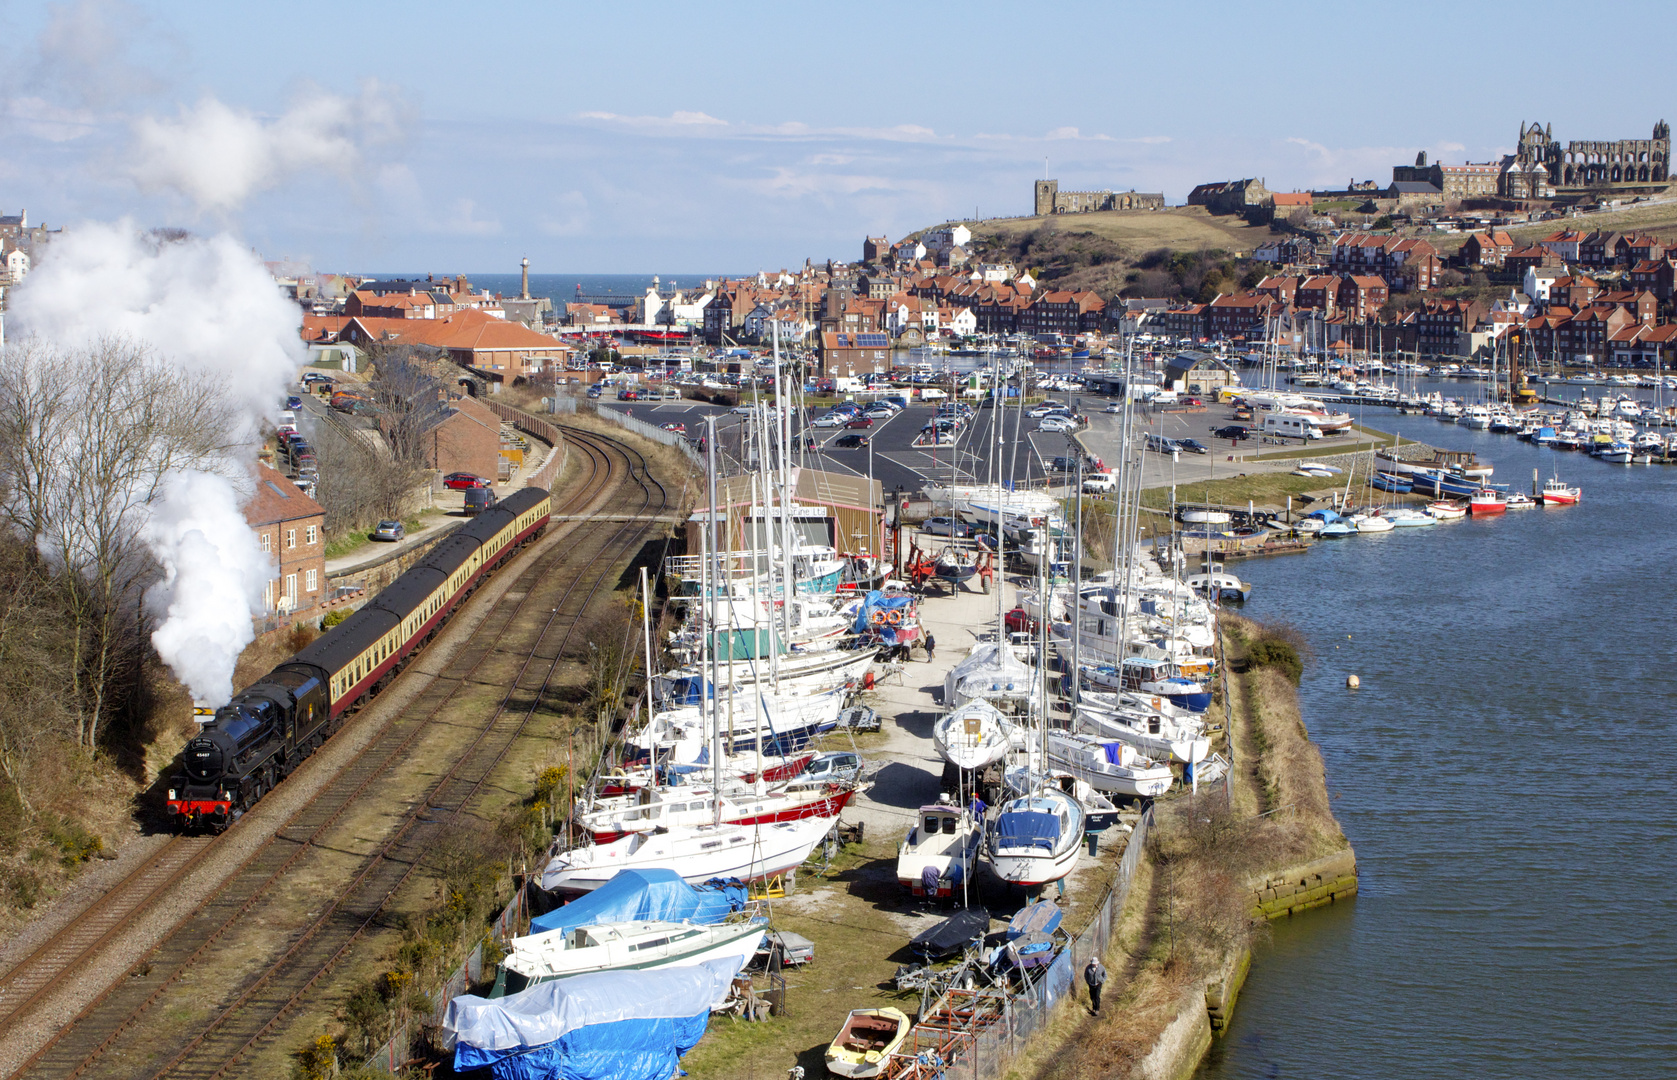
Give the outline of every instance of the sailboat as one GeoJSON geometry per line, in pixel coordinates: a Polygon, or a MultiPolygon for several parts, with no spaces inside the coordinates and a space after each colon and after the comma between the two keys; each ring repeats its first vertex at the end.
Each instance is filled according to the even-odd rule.
{"type": "Polygon", "coordinates": [[[1019,734],[1013,722],[990,703],[982,699],[974,699],[946,712],[935,724],[933,730],[934,745],[944,760],[964,770],[981,769],[1002,759],[1008,751],[1019,746],[1019,734]]]}
{"type": "Polygon", "coordinates": [[[1105,793],[1136,798],[1151,798],[1165,794],[1175,780],[1169,766],[1143,756],[1132,746],[1120,740],[1103,741],[1088,735],[1066,732],[1051,732],[1046,735],[1050,763],[1105,793]]]}
{"type": "Polygon", "coordinates": [[[986,832],[985,855],[990,870],[1001,882],[1031,888],[1064,878],[1075,865],[1084,832],[1085,812],[1074,796],[1055,788],[1043,786],[1033,793],[1008,800],[999,807],[986,832]]]}

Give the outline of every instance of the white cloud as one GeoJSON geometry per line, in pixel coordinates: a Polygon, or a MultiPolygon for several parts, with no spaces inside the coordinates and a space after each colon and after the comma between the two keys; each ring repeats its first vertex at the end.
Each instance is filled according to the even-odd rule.
{"type": "Polygon", "coordinates": [[[355,100],[311,89],[281,116],[269,120],[206,95],[192,108],[182,106],[175,118],[142,117],[135,121],[127,173],[143,193],[174,192],[187,198],[199,211],[225,216],[245,203],[254,193],[277,186],[297,174],[321,171],[351,178],[367,147],[395,140],[402,128],[402,107],[388,90],[370,81],[355,100]]]}
{"type": "Polygon", "coordinates": [[[677,110],[667,117],[649,116],[632,116],[596,111],[584,112],[577,115],[582,119],[602,121],[641,128],[662,127],[728,127],[727,122],[698,111],[683,111],[677,110]]]}

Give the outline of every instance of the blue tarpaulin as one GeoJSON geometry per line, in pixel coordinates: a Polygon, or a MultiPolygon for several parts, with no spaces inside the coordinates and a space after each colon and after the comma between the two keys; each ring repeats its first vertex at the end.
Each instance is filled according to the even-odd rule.
{"type": "Polygon", "coordinates": [[[867,593],[858,611],[853,630],[856,634],[875,633],[882,643],[893,645],[901,643],[899,625],[913,615],[914,598],[909,596],[889,595],[875,589],[867,593]]]}
{"type": "Polygon", "coordinates": [[[702,1038],[712,1006],[726,999],[734,973],[732,960],[671,969],[601,972],[545,983],[502,999],[490,1000],[466,994],[450,1001],[443,1026],[457,1035],[454,1069],[458,1072],[489,1067],[497,1080],[666,1080],[677,1073],[679,1058],[702,1038]]]}
{"type": "Polygon", "coordinates": [[[531,919],[531,934],[606,923],[648,920],[683,921],[704,924],[721,922],[731,913],[742,909],[747,900],[743,884],[736,882],[691,886],[673,871],[668,869],[622,870],[602,886],[555,910],[531,919]]]}

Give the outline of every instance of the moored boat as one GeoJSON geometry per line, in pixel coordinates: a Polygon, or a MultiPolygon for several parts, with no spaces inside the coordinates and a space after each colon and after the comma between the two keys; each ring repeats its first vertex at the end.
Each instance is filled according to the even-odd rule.
{"type": "Polygon", "coordinates": [[[1544,483],[1540,496],[1541,502],[1546,505],[1572,505],[1578,503],[1581,498],[1581,489],[1566,484],[1557,477],[1552,477],[1544,483]]]}
{"type": "Polygon", "coordinates": [[[1468,512],[1474,516],[1480,516],[1504,513],[1508,507],[1508,498],[1506,493],[1492,488],[1482,488],[1469,497],[1468,512]]]}

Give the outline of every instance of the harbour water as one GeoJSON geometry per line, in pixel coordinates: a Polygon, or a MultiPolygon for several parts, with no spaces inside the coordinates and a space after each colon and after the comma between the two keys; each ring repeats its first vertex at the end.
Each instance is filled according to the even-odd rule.
{"type": "Polygon", "coordinates": [[[1473,450],[1496,466],[1495,481],[1529,491],[1533,468],[1583,487],[1583,503],[1324,542],[1305,556],[1253,561],[1238,569],[1255,587],[1246,615],[1291,623],[1306,633],[1316,654],[1302,685],[1303,714],[1326,759],[1335,811],[1357,851],[1362,882],[1355,902],[1279,923],[1257,957],[1231,1027],[1200,1074],[1203,1078],[1657,1076],[1677,1068],[1677,886],[1677,829],[1670,810],[1677,774],[1671,731],[1677,711],[1671,624],[1677,605],[1672,538],[1677,535],[1677,467],[1607,465],[1578,453],[1540,449],[1515,439],[1370,408],[1365,422],[1440,446],[1473,450]]]}

